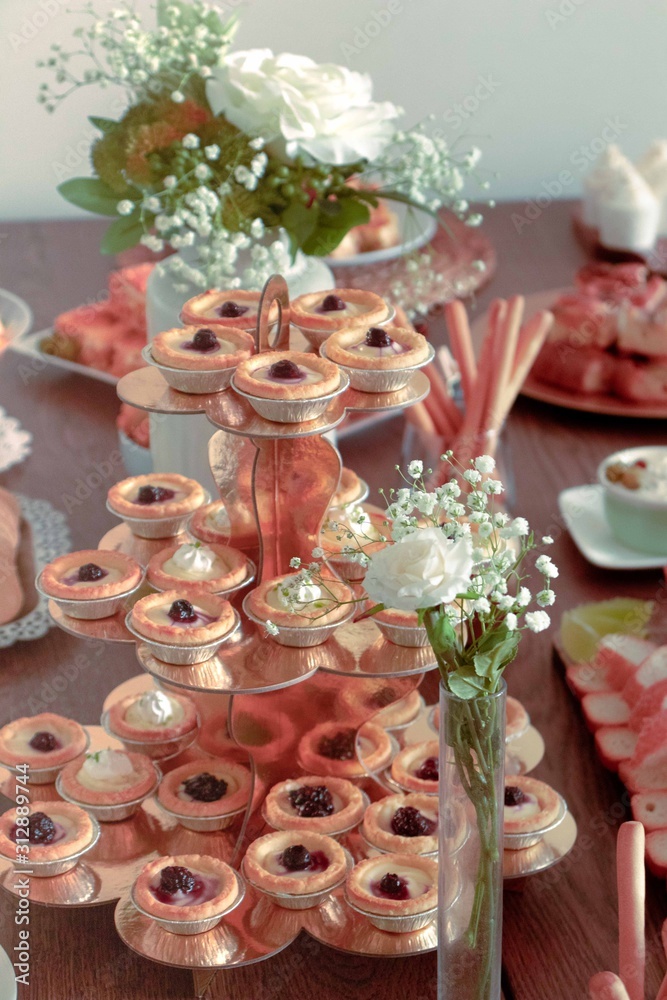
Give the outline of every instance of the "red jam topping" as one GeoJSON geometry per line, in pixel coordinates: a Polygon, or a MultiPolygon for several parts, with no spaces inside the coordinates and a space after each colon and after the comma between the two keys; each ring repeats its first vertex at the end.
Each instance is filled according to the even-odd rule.
{"type": "Polygon", "coordinates": [[[198,616],[192,604],[188,601],[184,599],[180,599],[173,602],[168,612],[169,618],[176,622],[193,622],[197,620],[198,616]]]}
{"type": "Polygon", "coordinates": [[[505,791],[505,806],[511,807],[520,805],[527,800],[523,790],[516,786],[506,786],[505,791]]]}
{"type": "Polygon", "coordinates": [[[178,893],[193,894],[201,892],[204,887],[202,882],[187,868],[180,866],[166,866],[160,873],[160,882],[154,893],[157,899],[162,902],[170,903],[172,897],[178,893]]]}
{"type": "Polygon", "coordinates": [[[388,335],[385,330],[379,327],[372,327],[368,329],[365,338],[365,345],[376,348],[386,348],[391,346],[393,341],[388,335]]]}
{"type": "Polygon", "coordinates": [[[345,729],[341,730],[332,737],[324,736],[320,741],[317,749],[319,754],[329,759],[342,760],[352,760],[355,756],[355,746],[356,734],[354,729],[345,729]]]}
{"type": "Polygon", "coordinates": [[[428,781],[439,781],[439,763],[437,758],[433,757],[430,757],[425,759],[415,773],[415,776],[421,780],[428,781]]]}
{"type": "Polygon", "coordinates": [[[134,502],[139,504],[146,505],[170,500],[175,496],[175,492],[170,489],[157,486],[152,486],[148,485],[140,488],[138,492],[137,497],[134,502]]]}
{"type": "Polygon", "coordinates": [[[325,854],[321,851],[310,852],[302,845],[294,845],[285,849],[280,856],[280,863],[289,871],[309,871],[313,872],[324,871],[329,867],[329,860],[325,854]]]}
{"type": "Polygon", "coordinates": [[[183,786],[186,794],[197,801],[206,802],[210,802],[219,800],[226,794],[228,786],[224,779],[219,779],[208,772],[203,772],[186,780],[183,786]]]}
{"type": "Polygon", "coordinates": [[[405,806],[397,809],[391,821],[391,826],[392,830],[396,835],[408,837],[423,836],[431,835],[435,830],[437,826],[436,822],[423,815],[419,810],[411,806],[405,806]]]}
{"type": "Polygon", "coordinates": [[[220,316],[224,318],[237,318],[244,315],[248,312],[248,306],[242,306],[231,300],[227,300],[221,305],[218,310],[220,316]]]}
{"type": "Polygon", "coordinates": [[[49,816],[43,812],[37,812],[29,817],[28,839],[31,844],[39,845],[51,843],[54,839],[56,835],[56,827],[53,820],[49,816]]]}
{"type": "Polygon", "coordinates": [[[334,811],[334,802],[330,792],[325,785],[318,786],[302,786],[290,792],[288,797],[292,807],[299,816],[311,818],[330,816],[334,811]]]}
{"type": "Polygon", "coordinates": [[[288,359],[282,359],[270,366],[268,370],[268,377],[277,380],[296,380],[303,378],[303,372],[294,362],[288,359]]]}
{"type": "Polygon", "coordinates": [[[373,890],[376,895],[390,898],[398,900],[404,900],[409,898],[409,890],[406,882],[394,873],[386,873],[380,881],[373,886],[373,890]]]}
{"type": "Polygon", "coordinates": [[[58,740],[52,732],[44,731],[38,731],[33,736],[29,742],[30,747],[37,751],[45,753],[61,748],[62,744],[58,740]]]}
{"type": "Polygon", "coordinates": [[[108,575],[106,571],[96,564],[92,563],[88,563],[79,567],[78,574],[78,580],[81,582],[91,582],[99,580],[108,575]]]}
{"type": "Polygon", "coordinates": [[[320,313],[324,313],[338,311],[342,311],[346,309],[346,304],[344,300],[334,294],[330,294],[325,297],[320,306],[315,309],[315,312],[320,313]]]}
{"type": "Polygon", "coordinates": [[[206,353],[219,349],[219,343],[215,334],[210,328],[202,328],[197,330],[192,340],[184,345],[187,349],[194,350],[201,353],[206,353]]]}

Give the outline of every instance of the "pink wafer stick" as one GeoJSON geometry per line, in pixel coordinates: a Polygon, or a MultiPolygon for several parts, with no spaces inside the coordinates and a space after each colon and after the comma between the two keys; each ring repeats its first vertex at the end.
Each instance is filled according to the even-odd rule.
{"type": "MultiPolygon", "coordinates": [[[[656,1000],[667,1000],[667,972],[663,979],[656,997],[656,1000]]],[[[667,957],[667,920],[665,920],[662,925],[661,934],[662,943],[665,954],[667,957]]]]}
{"type": "Polygon", "coordinates": [[[617,887],[619,906],[619,972],[631,1000],[644,1000],[645,954],[645,880],[644,857],[645,835],[642,823],[633,821],[624,823],[620,827],[617,840],[617,887]]]}
{"type": "Polygon", "coordinates": [[[514,296],[509,300],[505,319],[495,340],[494,349],[494,367],[487,397],[483,429],[500,429],[513,401],[510,397],[509,387],[514,366],[525,302],[523,296],[514,296]]]}
{"type": "Polygon", "coordinates": [[[418,429],[427,434],[435,436],[437,433],[436,427],[423,402],[419,402],[406,411],[406,418],[408,422],[418,429]]]}
{"type": "Polygon", "coordinates": [[[612,972],[605,971],[596,974],[589,980],[589,990],[590,1000],[629,1000],[629,995],[621,979],[612,972]]]}
{"type": "Polygon", "coordinates": [[[540,311],[521,328],[513,372],[511,377],[509,395],[510,393],[512,403],[519,393],[528,374],[553,324],[553,315],[546,311],[540,311]]]}
{"type": "MultiPolygon", "coordinates": [[[[455,432],[459,431],[463,420],[462,415],[449,393],[445,382],[434,364],[430,364],[423,370],[429,380],[431,391],[427,405],[433,417],[435,409],[441,413],[442,422],[455,432]]],[[[438,420],[436,420],[436,426],[438,426],[438,420]]]]}
{"type": "Polygon", "coordinates": [[[457,458],[462,465],[466,465],[473,452],[478,447],[486,429],[483,425],[489,388],[491,383],[494,364],[494,346],[505,318],[507,306],[505,300],[493,300],[488,313],[487,330],[480,351],[477,368],[477,377],[472,396],[467,402],[465,417],[454,451],[457,458]]]}
{"type": "Polygon", "coordinates": [[[453,300],[445,305],[445,316],[448,329],[451,348],[459,369],[463,393],[466,403],[471,399],[474,386],[477,375],[477,367],[467,313],[464,304],[459,300],[453,300]]]}

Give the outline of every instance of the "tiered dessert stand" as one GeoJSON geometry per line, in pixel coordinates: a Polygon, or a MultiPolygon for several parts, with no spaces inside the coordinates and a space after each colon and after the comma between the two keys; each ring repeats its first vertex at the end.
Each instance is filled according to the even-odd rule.
{"type": "MultiPolygon", "coordinates": [[[[317,907],[304,910],[282,909],[248,885],[242,903],[210,932],[185,937],[165,931],[135,908],[128,893],[137,873],[148,860],[167,854],[196,853],[216,855],[237,868],[249,842],[267,830],[260,807],[267,787],[298,772],[297,746],[302,735],[319,722],[333,719],[337,692],[361,679],[384,679],[395,702],[417,688],[425,671],[436,668],[430,647],[400,647],[386,640],[371,619],[341,624],[324,644],[303,648],[281,646],[242,613],[241,600],[251,580],[231,598],[242,624],[212,659],[193,665],[172,665],[159,660],[125,628],[126,607],[111,618],[93,621],[69,618],[50,601],[50,610],[58,626],[78,636],[112,642],[135,642],[137,658],[146,672],[110,692],[103,706],[154,686],[187,692],[196,704],[201,723],[196,745],[160,764],[163,771],[210,753],[247,763],[254,780],[248,807],[227,830],[203,834],[181,828],[149,798],[129,820],[103,824],[99,843],[71,872],[49,879],[32,879],[32,902],[68,906],[88,906],[118,900],[114,921],[120,937],[133,951],[156,962],[193,970],[196,996],[204,995],[217,972],[263,960],[287,947],[303,930],[330,947],[366,956],[412,955],[437,948],[436,922],[417,932],[396,934],[380,931],[347,905],[339,888],[317,907]]],[[[416,370],[405,388],[393,393],[363,393],[349,388],[333,400],[321,418],[295,425],[265,421],[234,388],[210,395],[185,394],[170,388],[159,371],[149,366],[122,378],[117,391],[123,401],[154,414],[203,414],[217,429],[209,445],[210,466],[230,520],[230,545],[242,548],[257,565],[257,582],[286,573],[294,556],[308,563],[341,475],[340,455],[324,435],[342,421],[347,411],[376,411],[409,407],[427,396],[429,381],[416,370]],[[253,511],[257,533],[247,531],[253,511]]],[[[258,322],[257,350],[280,350],[289,347],[289,304],[285,280],[276,275],[265,286],[258,322]],[[268,316],[275,301],[281,318],[272,341],[268,316]]],[[[166,541],[138,538],[123,524],[107,533],[98,547],[122,550],[144,564],[166,541]]],[[[571,848],[575,835],[569,830],[526,870],[512,871],[512,877],[549,867],[571,848]]],[[[373,799],[396,791],[387,774],[364,770],[363,787],[373,799]]],[[[536,764],[544,747],[534,729],[526,736],[524,770],[536,764]]],[[[89,729],[92,750],[121,745],[94,725],[89,729]]],[[[365,856],[366,846],[352,831],[341,839],[355,858],[365,856]]],[[[423,715],[423,733],[417,726],[409,742],[435,738],[423,715]]],[[[11,892],[10,870],[0,865],[0,883],[11,892]]],[[[57,798],[54,786],[39,786],[39,798],[57,798]]],[[[357,753],[362,767],[361,743],[357,740],[357,753]]]]}

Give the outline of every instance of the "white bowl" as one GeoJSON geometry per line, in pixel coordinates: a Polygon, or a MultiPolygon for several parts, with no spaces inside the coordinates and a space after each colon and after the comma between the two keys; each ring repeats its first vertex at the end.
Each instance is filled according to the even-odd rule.
{"type": "Polygon", "coordinates": [[[16,295],[4,289],[0,289],[0,330],[10,341],[23,335],[33,326],[33,314],[26,302],[16,295]]]}
{"type": "Polygon", "coordinates": [[[614,453],[603,460],[598,467],[598,479],[603,489],[603,501],[606,519],[613,535],[627,547],[657,555],[667,555],[667,494],[661,499],[644,495],[638,490],[631,490],[608,480],[605,473],[607,468],[615,462],[632,463],[640,459],[667,458],[667,446],[639,446],[614,453]]]}

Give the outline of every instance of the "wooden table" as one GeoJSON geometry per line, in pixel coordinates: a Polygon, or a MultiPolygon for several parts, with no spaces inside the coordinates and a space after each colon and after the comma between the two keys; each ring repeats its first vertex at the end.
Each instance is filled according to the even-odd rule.
{"type": "MultiPolygon", "coordinates": [[[[535,773],[550,782],[564,795],[579,825],[579,840],[568,859],[551,873],[529,880],[522,891],[505,893],[505,993],[508,1000],[570,1000],[585,996],[588,977],[598,969],[617,969],[614,858],[616,829],[626,813],[627,797],[620,783],[597,763],[591,737],[553,659],[550,632],[526,638],[508,675],[509,691],[523,701],[546,740],[547,755],[535,773]]],[[[664,583],[660,572],[616,573],[595,569],[579,555],[563,526],[556,503],[559,490],[593,480],[597,461],[615,449],[640,443],[664,443],[666,423],[582,414],[520,399],[511,415],[503,440],[504,458],[515,474],[516,511],[527,517],[538,535],[549,533],[557,539],[552,554],[560,569],[556,615],[574,604],[621,594],[664,600],[664,583]]],[[[45,497],[60,509],[78,481],[106,461],[113,466],[103,483],[73,509],[69,522],[75,549],[93,545],[114,522],[103,506],[107,486],[120,476],[114,418],[119,406],[112,387],[45,366],[29,365],[7,352],[0,363],[0,404],[35,435],[30,460],[0,476],[0,485],[34,497],[45,497]]],[[[32,975],[29,1000],[179,1000],[192,995],[192,976],[139,959],[122,945],[113,928],[113,906],[66,911],[33,906],[31,920],[32,975]]],[[[436,994],[436,955],[388,961],[341,955],[302,938],[282,954],[263,964],[218,975],[210,995],[231,1000],[291,1000],[295,996],[316,994],[322,1000],[390,1000],[408,995],[412,1000],[431,1000],[436,994]]],[[[0,724],[45,704],[84,723],[97,723],[103,697],[111,687],[138,672],[132,647],[87,644],[55,629],[42,639],[0,651],[0,724]],[[83,651],[85,658],[79,681],[56,693],[64,666],[83,651]]],[[[111,260],[98,255],[97,244],[105,223],[78,221],[5,225],[0,262],[0,284],[26,298],[34,310],[36,329],[47,326],[58,311],[103,296],[111,260]]],[[[515,223],[523,205],[498,205],[484,223],[500,257],[496,278],[474,305],[475,313],[485,309],[491,297],[567,285],[584,257],[571,235],[569,203],[552,203],[532,222],[517,229],[515,223]]],[[[402,417],[343,442],[345,463],[362,472],[374,488],[389,482],[399,453],[402,417]]],[[[648,998],[654,997],[665,965],[659,938],[660,923],[667,912],[664,883],[650,877],[648,912],[648,998]]],[[[9,953],[15,941],[13,900],[0,894],[0,941],[9,953]]],[[[440,320],[431,322],[434,340],[445,337],[440,320]]]]}

